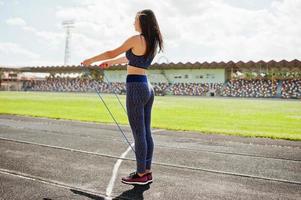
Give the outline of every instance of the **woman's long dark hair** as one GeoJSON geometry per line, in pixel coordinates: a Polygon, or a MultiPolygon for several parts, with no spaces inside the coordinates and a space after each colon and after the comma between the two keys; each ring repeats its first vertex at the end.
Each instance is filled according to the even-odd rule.
{"type": "Polygon", "coordinates": [[[163,49],[163,42],[161,32],[155,16],[152,10],[148,9],[138,12],[138,14],[139,20],[142,33],[141,33],[144,37],[146,41],[146,51],[143,57],[147,59],[150,55],[153,59],[156,54],[159,46],[159,52],[164,50],[163,49]]]}

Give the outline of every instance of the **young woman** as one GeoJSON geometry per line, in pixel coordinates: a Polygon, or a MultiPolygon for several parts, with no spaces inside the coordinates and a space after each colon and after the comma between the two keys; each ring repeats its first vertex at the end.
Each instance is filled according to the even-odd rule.
{"type": "Polygon", "coordinates": [[[151,112],[154,99],[154,91],[152,86],[148,80],[146,72],[157,53],[159,47],[159,52],[163,50],[163,42],[159,27],[155,16],[152,10],[147,9],[137,13],[134,25],[136,31],[140,33],[129,38],[119,47],[113,50],[105,52],[101,54],[86,60],[82,63],[85,67],[93,63],[99,61],[107,60],[100,65],[104,69],[116,64],[127,63],[126,92],[126,105],[129,123],[133,134],[135,143],[136,160],[137,170],[128,176],[122,178],[122,182],[126,184],[136,184],[143,185],[152,182],[152,178],[151,165],[154,145],[151,132],[151,112]],[[127,56],[114,59],[112,59],[125,52],[127,56]]]}

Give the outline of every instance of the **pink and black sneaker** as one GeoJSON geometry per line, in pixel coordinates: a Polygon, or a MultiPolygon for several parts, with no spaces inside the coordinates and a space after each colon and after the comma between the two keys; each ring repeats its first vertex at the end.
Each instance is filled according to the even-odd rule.
{"type": "Polygon", "coordinates": [[[127,177],[123,177],[121,182],[126,184],[137,185],[144,185],[148,184],[152,182],[152,178],[150,174],[151,181],[150,179],[149,181],[149,173],[144,175],[141,177],[136,173],[138,172],[134,172],[132,173],[127,177]]]}
{"type": "Polygon", "coordinates": [[[150,172],[146,174],[148,179],[148,182],[151,183],[153,182],[152,173],[153,172],[150,172]]]}

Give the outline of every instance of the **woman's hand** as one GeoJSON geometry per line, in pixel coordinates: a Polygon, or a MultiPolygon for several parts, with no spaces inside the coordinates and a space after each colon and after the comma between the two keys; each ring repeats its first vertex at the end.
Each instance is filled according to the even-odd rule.
{"type": "Polygon", "coordinates": [[[110,67],[110,66],[122,64],[126,63],[127,64],[129,62],[127,58],[125,57],[119,57],[119,58],[111,60],[108,60],[104,62],[99,65],[101,67],[99,68],[105,69],[110,67]]]}
{"type": "Polygon", "coordinates": [[[110,61],[106,61],[104,62],[103,62],[98,66],[102,69],[106,69],[110,67],[110,66],[114,64],[110,61]]]}
{"type": "Polygon", "coordinates": [[[84,60],[81,64],[84,66],[88,66],[92,64],[93,62],[93,60],[89,59],[84,60]]]}

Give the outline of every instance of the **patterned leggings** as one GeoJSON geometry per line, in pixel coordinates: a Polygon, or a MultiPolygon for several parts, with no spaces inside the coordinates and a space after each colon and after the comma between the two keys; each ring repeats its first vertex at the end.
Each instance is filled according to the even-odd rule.
{"type": "Polygon", "coordinates": [[[154,145],[151,133],[151,111],[154,99],[154,90],[152,86],[148,81],[146,75],[135,75],[131,74],[127,75],[126,84],[126,105],[129,123],[134,137],[137,167],[137,173],[144,173],[146,169],[149,170],[151,169],[151,165],[154,145]]]}

